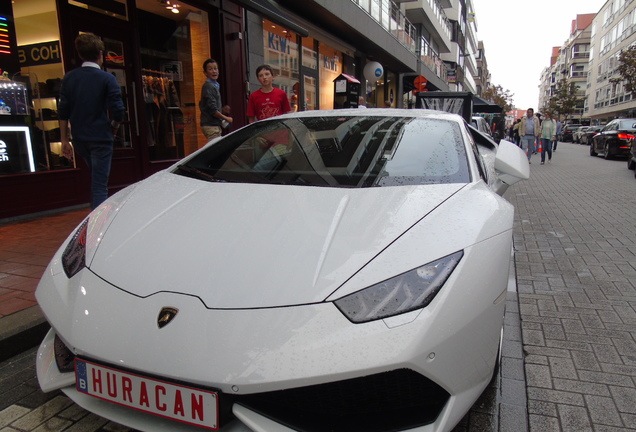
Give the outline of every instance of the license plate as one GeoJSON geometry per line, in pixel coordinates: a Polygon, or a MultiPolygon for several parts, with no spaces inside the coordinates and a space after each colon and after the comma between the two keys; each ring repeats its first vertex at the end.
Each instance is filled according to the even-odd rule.
{"type": "Polygon", "coordinates": [[[102,366],[88,361],[75,359],[76,383],[77,390],[94,397],[155,415],[214,430],[218,430],[218,395],[214,392],[196,389],[145,377],[102,366]]]}

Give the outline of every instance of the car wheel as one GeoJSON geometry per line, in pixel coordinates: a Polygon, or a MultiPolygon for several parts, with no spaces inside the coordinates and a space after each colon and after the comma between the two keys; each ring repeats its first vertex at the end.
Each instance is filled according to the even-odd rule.
{"type": "Polygon", "coordinates": [[[636,163],[632,157],[630,156],[627,162],[627,165],[628,169],[632,170],[636,169],[636,163]]]}
{"type": "Polygon", "coordinates": [[[613,158],[613,155],[610,154],[609,146],[607,144],[604,149],[604,159],[609,160],[613,158]]]}
{"type": "Polygon", "coordinates": [[[597,154],[595,150],[595,146],[593,142],[592,142],[590,146],[590,156],[597,156],[597,154]]]}

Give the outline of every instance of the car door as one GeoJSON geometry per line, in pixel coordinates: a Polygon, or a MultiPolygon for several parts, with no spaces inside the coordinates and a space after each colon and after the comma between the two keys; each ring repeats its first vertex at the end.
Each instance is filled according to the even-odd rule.
{"type": "Polygon", "coordinates": [[[603,137],[603,146],[598,149],[606,155],[608,150],[608,146],[613,142],[618,140],[618,134],[620,126],[620,121],[615,120],[611,123],[612,126],[603,137]]]}
{"type": "Polygon", "coordinates": [[[608,123],[594,139],[593,142],[594,150],[596,153],[600,152],[604,152],[604,149],[606,141],[616,134],[616,130],[617,124],[614,120],[613,122],[608,123]]]}

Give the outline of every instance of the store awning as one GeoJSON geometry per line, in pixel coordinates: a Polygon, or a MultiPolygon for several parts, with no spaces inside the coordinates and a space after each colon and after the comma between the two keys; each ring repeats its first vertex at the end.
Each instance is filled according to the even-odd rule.
{"type": "Polygon", "coordinates": [[[473,98],[473,113],[484,113],[501,114],[504,109],[500,106],[475,95],[473,98]]]}
{"type": "Polygon", "coordinates": [[[308,30],[297,24],[292,19],[288,18],[286,13],[280,10],[273,2],[266,0],[236,0],[234,1],[247,9],[281,25],[304,37],[310,36],[308,30]]]}

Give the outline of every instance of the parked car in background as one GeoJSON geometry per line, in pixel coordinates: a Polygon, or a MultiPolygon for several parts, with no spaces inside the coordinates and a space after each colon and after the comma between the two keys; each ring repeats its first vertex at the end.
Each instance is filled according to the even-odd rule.
{"type": "Polygon", "coordinates": [[[582,143],[582,137],[586,132],[588,130],[589,126],[580,126],[574,131],[573,136],[573,142],[576,143],[582,143]]]}
{"type": "Polygon", "coordinates": [[[63,390],[78,406],[141,431],[189,431],[199,427],[228,432],[247,431],[451,431],[491,382],[499,356],[513,236],[514,208],[502,195],[508,186],[529,177],[528,159],[519,147],[503,139],[499,144],[470,126],[460,115],[420,109],[342,109],[293,113],[258,121],[214,140],[176,164],[113,195],[86,218],[58,250],[38,286],[36,297],[51,327],[37,354],[37,374],[43,391],[63,390]]]}
{"type": "Polygon", "coordinates": [[[610,159],[616,157],[626,157],[630,154],[632,143],[636,135],[636,119],[614,119],[604,127],[597,135],[593,137],[590,147],[590,156],[603,155],[605,159],[610,159]]]}
{"type": "Polygon", "coordinates": [[[471,122],[473,127],[474,127],[481,132],[491,137],[492,137],[492,135],[489,124],[488,123],[483,117],[477,116],[473,116],[471,122]]]}
{"type": "Polygon", "coordinates": [[[630,152],[629,152],[627,164],[628,164],[628,169],[633,170],[635,170],[635,178],[636,176],[636,141],[632,140],[630,147],[630,152]]]}
{"type": "Polygon", "coordinates": [[[580,140],[581,144],[583,144],[590,145],[591,143],[592,138],[599,133],[604,126],[605,125],[601,125],[599,126],[589,126],[585,133],[581,136],[580,140]]]}
{"type": "Polygon", "coordinates": [[[572,142],[573,140],[573,135],[577,128],[581,127],[581,125],[579,124],[568,124],[563,126],[561,137],[558,141],[568,142],[572,142]]]}

